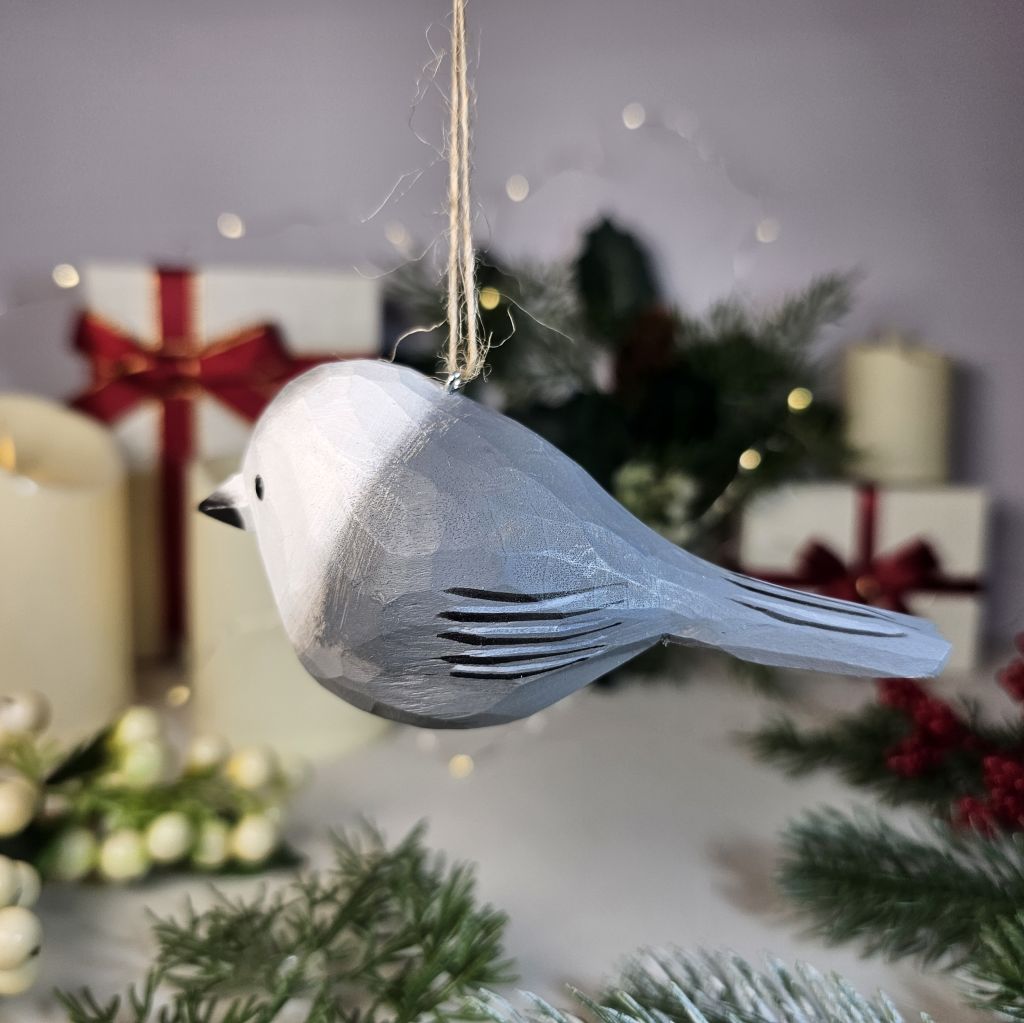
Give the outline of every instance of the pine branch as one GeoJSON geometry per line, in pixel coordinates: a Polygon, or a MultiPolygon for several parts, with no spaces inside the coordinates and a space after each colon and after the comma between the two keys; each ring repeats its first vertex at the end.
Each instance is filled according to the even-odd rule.
{"type": "MultiPolygon", "coordinates": [[[[802,963],[791,970],[779,961],[768,960],[760,970],[734,955],[703,952],[695,954],[676,952],[669,956],[645,956],[628,964],[619,986],[597,1002],[575,991],[576,999],[595,1023],[812,1023],[903,1023],[903,1018],[884,994],[873,1000],[863,997],[844,979],[836,975],[824,976],[802,963]]],[[[497,997],[490,994],[478,1002],[491,1023],[575,1023],[580,1018],[561,1011],[539,999],[531,998],[531,1010],[522,1014],[497,997]]],[[[929,1023],[929,1018],[922,1013],[917,1019],[929,1023]]]]}
{"type": "Polygon", "coordinates": [[[976,793],[982,789],[981,759],[976,753],[951,751],[940,764],[917,776],[907,776],[894,771],[887,765],[887,751],[911,732],[912,724],[903,713],[879,704],[871,704],[858,713],[842,718],[824,728],[800,730],[789,718],[781,718],[744,737],[744,741],[757,757],[782,769],[791,776],[802,776],[821,769],[832,770],[850,785],[871,790],[891,804],[915,803],[947,812],[951,804],[962,795],[976,793]]]}
{"type": "Polygon", "coordinates": [[[1011,1020],[1024,1021],[1024,911],[995,922],[984,931],[982,938],[982,949],[966,966],[966,974],[971,987],[972,1002],[976,1005],[999,1013],[1011,1020]]]}
{"type": "Polygon", "coordinates": [[[785,852],[779,875],[781,887],[802,913],[811,919],[814,932],[832,942],[860,941],[866,953],[898,958],[910,955],[952,966],[977,953],[983,930],[1007,914],[1024,908],[1024,835],[1003,835],[993,838],[936,824],[926,837],[903,833],[881,818],[861,813],[847,815],[831,810],[810,813],[791,824],[783,836],[785,852]]]}
{"type": "Polygon", "coordinates": [[[407,1023],[422,1019],[439,1023],[464,1018],[462,1004],[470,991],[510,979],[510,965],[501,952],[506,917],[488,906],[476,905],[473,872],[465,866],[451,866],[424,848],[422,826],[389,850],[379,834],[369,829],[337,837],[333,870],[301,877],[281,891],[232,900],[221,894],[211,907],[198,913],[191,905],[181,919],[156,919],[152,928],[158,947],[155,965],[141,986],[104,1004],[90,992],[60,995],[73,1023],[275,1023],[287,1006],[293,1021],[295,1004],[303,1005],[305,1023],[407,1023]],[[167,1005],[156,1009],[158,991],[167,995],[167,1005]]]}
{"type": "Polygon", "coordinates": [[[775,342],[792,350],[806,350],[817,338],[823,327],[834,324],[843,318],[851,309],[853,291],[857,278],[855,274],[832,273],[816,277],[808,287],[797,294],[787,297],[777,309],[765,319],[763,329],[775,342]]]}

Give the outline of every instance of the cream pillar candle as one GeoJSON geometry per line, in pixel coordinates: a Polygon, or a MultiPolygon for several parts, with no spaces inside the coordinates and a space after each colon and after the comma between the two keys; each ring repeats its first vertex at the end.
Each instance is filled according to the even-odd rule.
{"type": "Polygon", "coordinates": [[[854,473],[861,478],[888,484],[934,484],[948,480],[949,439],[952,368],[949,358],[919,345],[910,343],[897,334],[879,340],[855,345],[846,350],[844,364],[844,388],[847,441],[857,454],[854,473]]]}
{"type": "Polygon", "coordinates": [[[52,704],[55,734],[79,739],[105,725],[131,697],[131,646],[125,477],[121,458],[109,432],[89,418],[33,396],[0,395],[0,681],[4,689],[31,689],[43,693],[52,704]]]}
{"type": "MultiPolygon", "coordinates": [[[[253,534],[227,528],[194,510],[190,515],[188,581],[189,640],[188,645],[194,726],[197,731],[218,733],[235,744],[269,744],[283,753],[318,759],[341,755],[379,736],[388,726],[383,720],[353,708],[326,691],[303,670],[279,622],[253,534]]],[[[190,471],[190,505],[192,509],[224,478],[238,469],[238,457],[195,462],[190,471]]]]}

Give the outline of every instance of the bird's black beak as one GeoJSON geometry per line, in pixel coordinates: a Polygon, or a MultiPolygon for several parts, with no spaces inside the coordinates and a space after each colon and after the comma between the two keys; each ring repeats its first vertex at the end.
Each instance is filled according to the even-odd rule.
{"type": "Polygon", "coordinates": [[[241,473],[228,479],[198,505],[199,511],[215,519],[240,529],[248,529],[250,525],[248,510],[241,473]]]}

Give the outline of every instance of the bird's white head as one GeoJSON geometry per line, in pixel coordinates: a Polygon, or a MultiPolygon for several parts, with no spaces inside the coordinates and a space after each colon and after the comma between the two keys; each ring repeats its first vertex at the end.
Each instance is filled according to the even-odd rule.
{"type": "Polygon", "coordinates": [[[437,383],[412,370],[380,361],[352,360],[317,366],[288,384],[261,415],[248,445],[240,472],[225,481],[199,505],[200,510],[214,518],[254,533],[277,601],[285,619],[292,604],[308,605],[309,588],[315,586],[347,537],[352,517],[367,513],[380,489],[376,486],[382,467],[421,436],[424,424],[445,393],[437,383]]]}

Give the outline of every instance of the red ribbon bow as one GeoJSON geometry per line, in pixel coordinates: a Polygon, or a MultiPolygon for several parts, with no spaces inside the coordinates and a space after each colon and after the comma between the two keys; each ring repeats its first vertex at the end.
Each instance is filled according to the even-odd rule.
{"type": "Polygon", "coordinates": [[[917,539],[887,554],[848,567],[828,546],[812,541],[801,554],[797,575],[822,594],[883,607],[908,614],[905,598],[912,591],[926,589],[938,569],[938,560],[930,544],[917,539]]]}
{"type": "Polygon", "coordinates": [[[878,491],[874,485],[861,485],[857,491],[856,530],[854,557],[849,565],[831,548],[819,541],[811,540],[799,555],[796,573],[791,576],[760,574],[760,578],[786,585],[811,588],[821,594],[908,613],[907,598],[913,592],[941,592],[970,593],[979,591],[979,581],[972,579],[953,579],[941,574],[938,556],[930,544],[920,539],[915,539],[886,554],[877,554],[878,491]]]}
{"type": "Polygon", "coordinates": [[[160,449],[162,524],[166,638],[171,645],[181,638],[184,625],[185,589],[184,569],[186,472],[197,445],[193,408],[195,400],[205,393],[250,421],[255,420],[283,383],[326,359],[294,356],[288,352],[276,327],[265,323],[205,345],[197,335],[193,303],[194,276],[185,269],[158,269],[157,274],[159,338],[150,347],[91,313],[84,313],[78,322],[74,344],[91,362],[92,380],[88,390],[73,400],[72,405],[111,424],[145,401],[157,401],[162,411],[160,449]]]}

